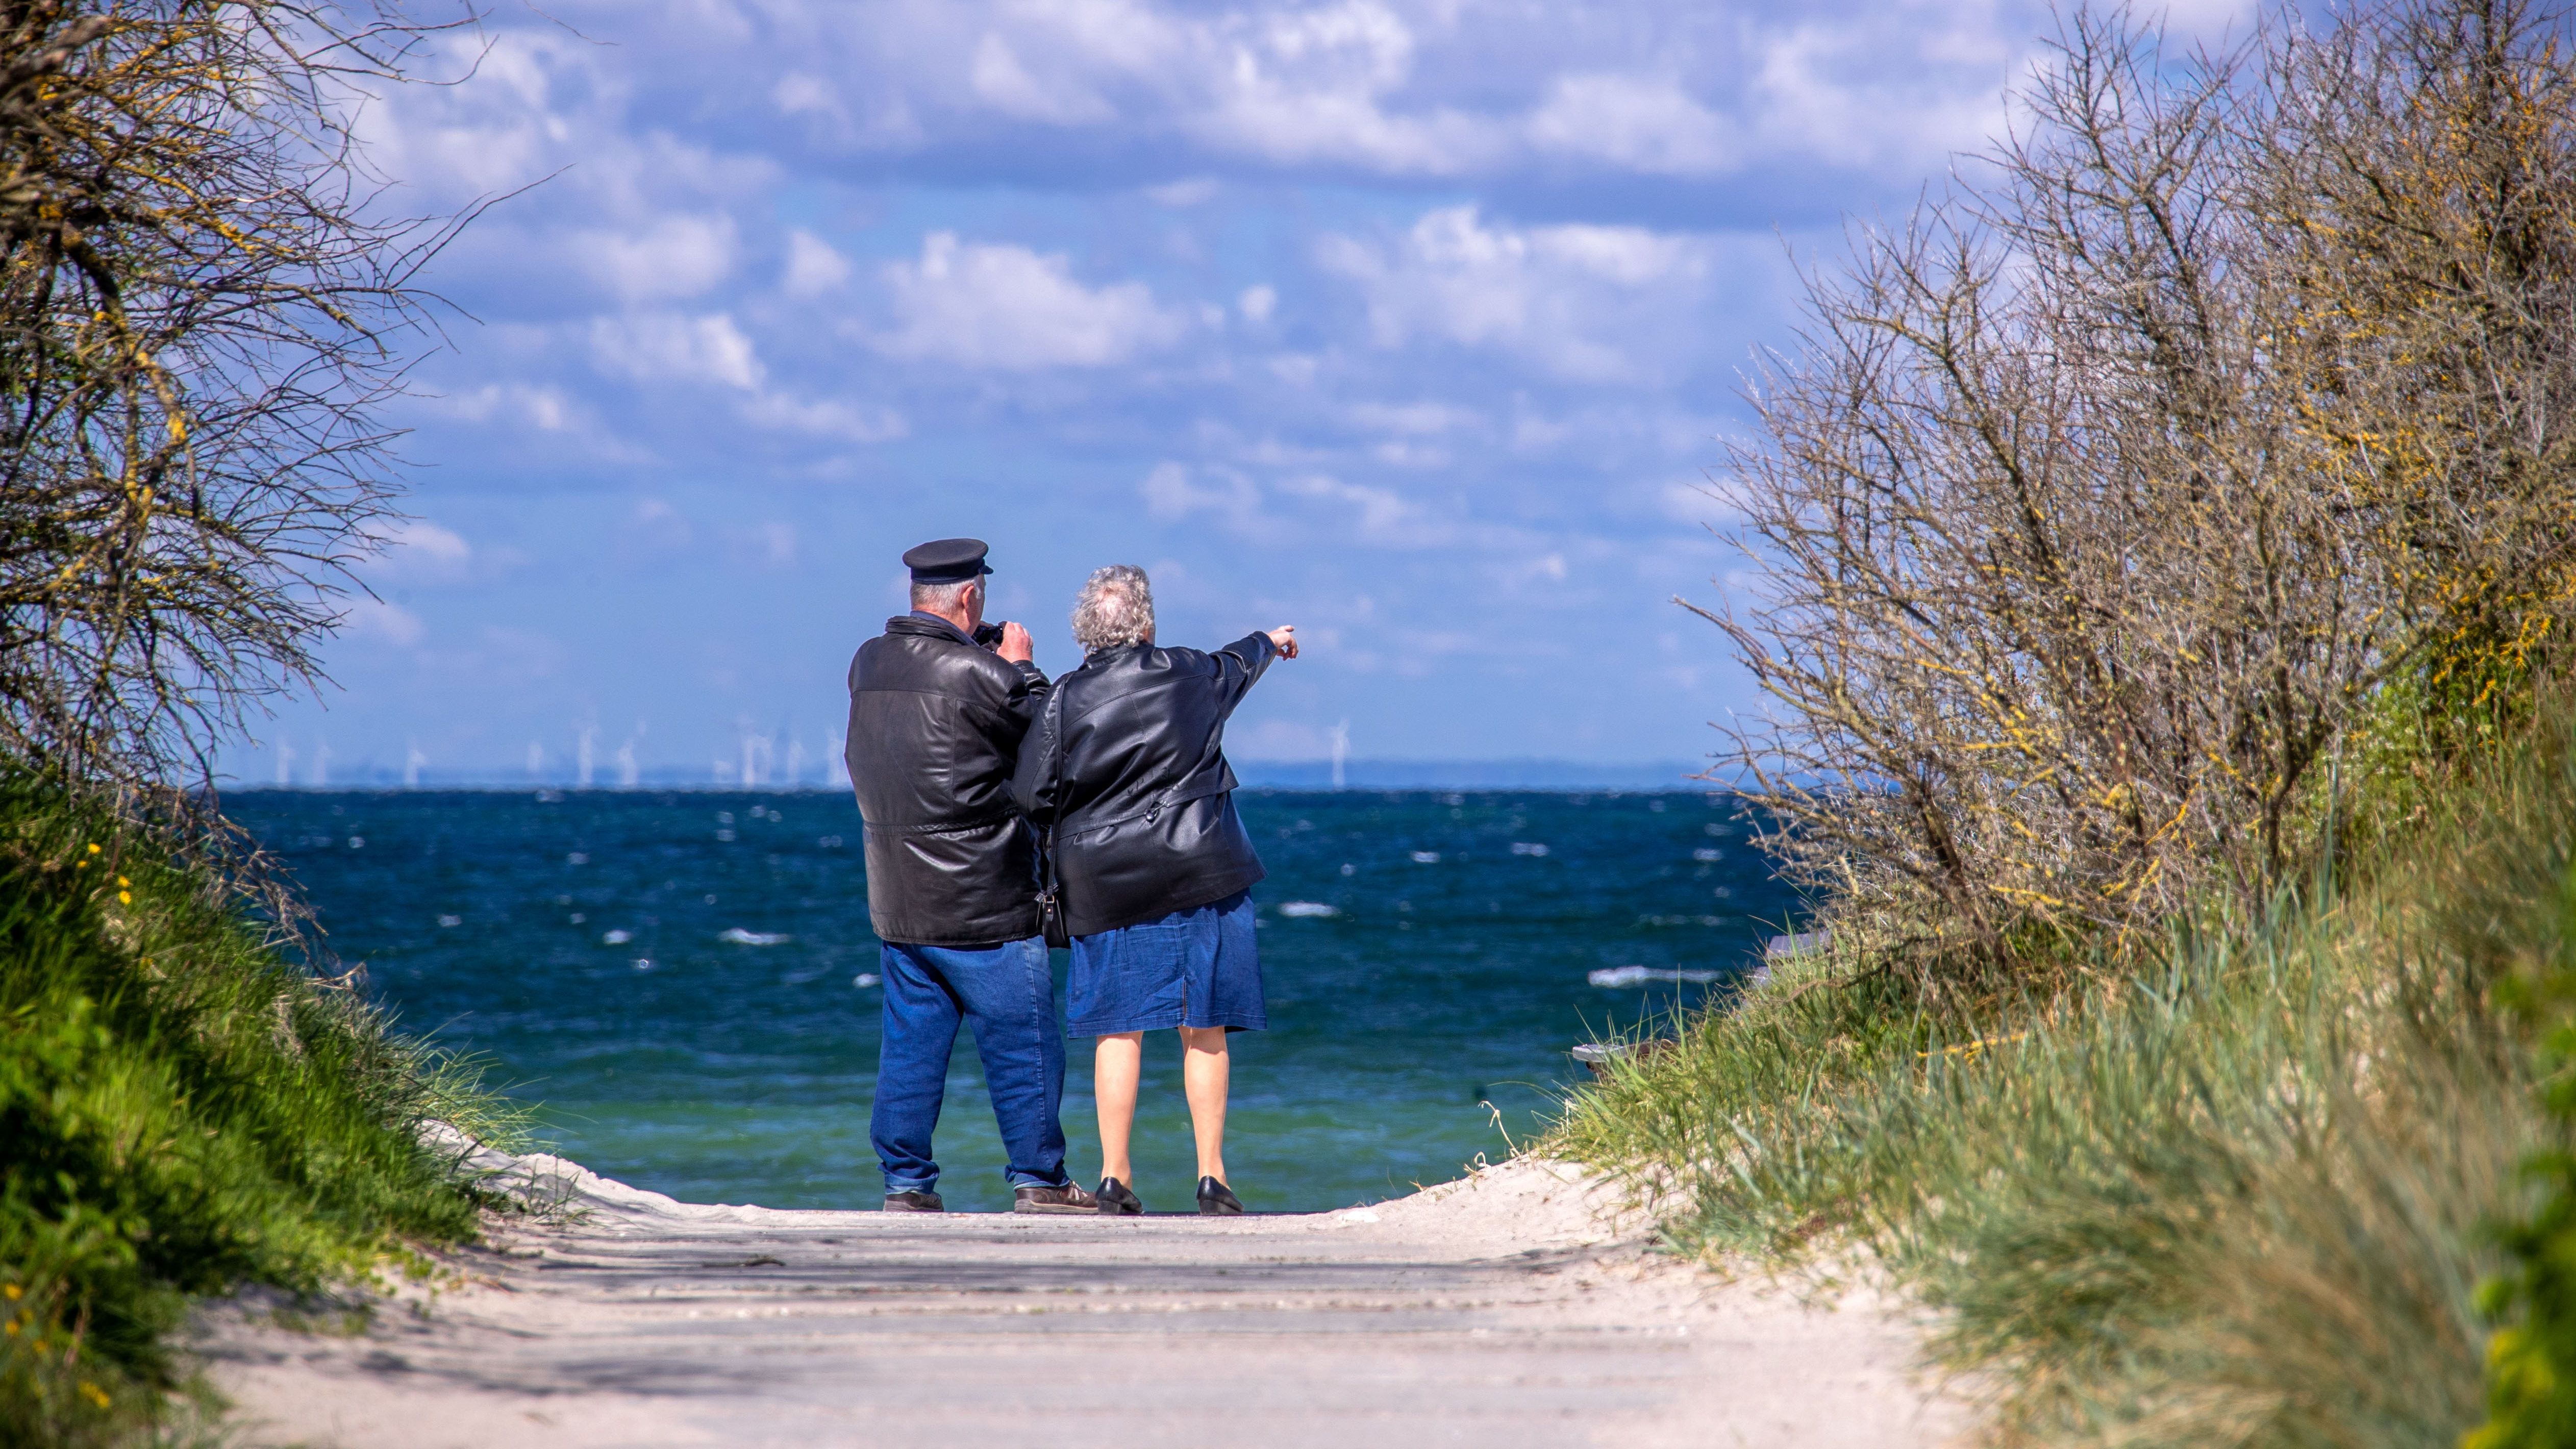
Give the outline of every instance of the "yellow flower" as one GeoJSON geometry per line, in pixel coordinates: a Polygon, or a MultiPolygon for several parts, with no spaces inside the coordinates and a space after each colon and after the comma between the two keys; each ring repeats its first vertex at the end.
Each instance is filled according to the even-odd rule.
{"type": "Polygon", "coordinates": [[[15,1318],[5,1324],[5,1334],[11,1338],[20,1334],[22,1324],[15,1318]]]}
{"type": "Polygon", "coordinates": [[[4,1296],[10,1301],[16,1301],[23,1296],[23,1291],[19,1285],[13,1283],[0,1287],[0,1296],[4,1296]]]}
{"type": "Polygon", "coordinates": [[[131,904],[132,900],[131,892],[121,890],[118,895],[119,902],[122,904],[131,904]]]}
{"type": "Polygon", "coordinates": [[[123,887],[130,886],[130,881],[126,877],[120,875],[116,878],[118,886],[123,887]]]}
{"type": "Polygon", "coordinates": [[[89,854],[94,855],[101,853],[102,847],[94,842],[87,845],[87,850],[89,854]]]}
{"type": "Polygon", "coordinates": [[[79,1385],[80,1392],[101,1410],[110,1407],[112,1400],[106,1392],[96,1385],[87,1381],[82,1381],[79,1385]]]}

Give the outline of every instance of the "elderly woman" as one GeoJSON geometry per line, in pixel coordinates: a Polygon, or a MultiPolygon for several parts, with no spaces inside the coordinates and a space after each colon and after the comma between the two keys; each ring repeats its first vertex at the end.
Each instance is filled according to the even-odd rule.
{"type": "Polygon", "coordinates": [[[1150,581],[1142,569],[1118,564],[1093,573],[1071,615],[1085,663],[1058,680],[1019,760],[1013,789],[1033,822],[1049,836],[1051,869],[1072,948],[1067,1031],[1096,1037],[1095,1088],[1103,1157],[1099,1212],[1134,1216],[1144,1210],[1133,1188],[1130,1141],[1145,1032],[1177,1027],[1184,1051],[1184,1085],[1196,1136],[1201,1214],[1240,1214],[1221,1155],[1229,1076],[1228,1033],[1267,1026],[1249,889],[1265,872],[1230,798],[1237,782],[1220,750],[1224,722],[1274,658],[1298,655],[1293,626],[1252,634],[1214,653],[1157,646],[1150,581]]]}

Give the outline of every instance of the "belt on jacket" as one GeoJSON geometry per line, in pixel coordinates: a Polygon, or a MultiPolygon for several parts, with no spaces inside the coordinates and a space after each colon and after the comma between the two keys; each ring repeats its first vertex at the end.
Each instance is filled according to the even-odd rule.
{"type": "Polygon", "coordinates": [[[1233,787],[1226,783],[1222,774],[1196,784],[1178,787],[1152,803],[1144,810],[1110,820],[1087,823],[1074,830],[1059,832],[1058,840],[1072,840],[1141,819],[1149,824],[1156,823],[1163,811],[1197,800],[1226,793],[1233,787]]]}
{"type": "Polygon", "coordinates": [[[1013,812],[1006,811],[986,817],[971,820],[902,825],[887,825],[863,821],[864,828],[873,832],[906,835],[961,832],[1009,823],[1016,818],[1013,812]]]}

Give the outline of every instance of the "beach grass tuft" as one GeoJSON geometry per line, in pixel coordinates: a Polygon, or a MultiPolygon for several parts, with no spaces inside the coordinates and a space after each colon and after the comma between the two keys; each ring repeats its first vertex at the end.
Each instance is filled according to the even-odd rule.
{"type": "Polygon", "coordinates": [[[213,1404],[172,1343],[193,1298],[261,1284],[302,1298],[424,1269],[421,1248],[471,1237],[481,1200],[419,1138],[431,1118],[506,1137],[514,1116],[482,1089],[476,1066],[403,1037],[349,985],[320,981],[295,963],[203,873],[182,867],[106,813],[23,781],[0,781],[0,1143],[8,1144],[0,1195],[0,1447],[141,1443],[170,1435],[213,1404]]]}
{"type": "Polygon", "coordinates": [[[2576,903],[2567,820],[2576,819],[2576,733],[2560,722],[2479,776],[2424,802],[2421,823],[2333,879],[2318,877],[2254,910],[2221,905],[2174,923],[2147,968],[2069,958],[2026,994],[1933,1005],[1853,952],[1789,963],[1737,1008],[1697,1019],[1671,1050],[1625,1059],[1571,1101],[1551,1148],[1611,1170],[1658,1204],[1677,1247],[1830,1263],[1814,1249],[1857,1247],[1942,1312],[1935,1352],[1986,1386],[1999,1444],[2453,1446],[2485,1416],[2490,1317],[2479,1291],[2508,1266],[2496,1228],[2530,1213],[2538,1189],[2522,1167],[2563,1135],[2544,1110],[2530,1032],[2497,1001],[2557,957],[2576,903]]]}

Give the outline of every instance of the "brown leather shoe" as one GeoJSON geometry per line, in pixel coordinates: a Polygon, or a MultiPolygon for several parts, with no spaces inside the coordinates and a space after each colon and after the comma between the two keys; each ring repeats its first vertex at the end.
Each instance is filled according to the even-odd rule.
{"type": "Polygon", "coordinates": [[[1024,1185],[1015,1189],[1013,1213],[1096,1213],[1099,1205],[1093,1195],[1072,1182],[1059,1185],[1024,1185]]]}
{"type": "Polygon", "coordinates": [[[888,1212],[944,1212],[944,1202],[935,1191],[919,1190],[908,1190],[889,1194],[885,1197],[882,1210],[888,1212]]]}

